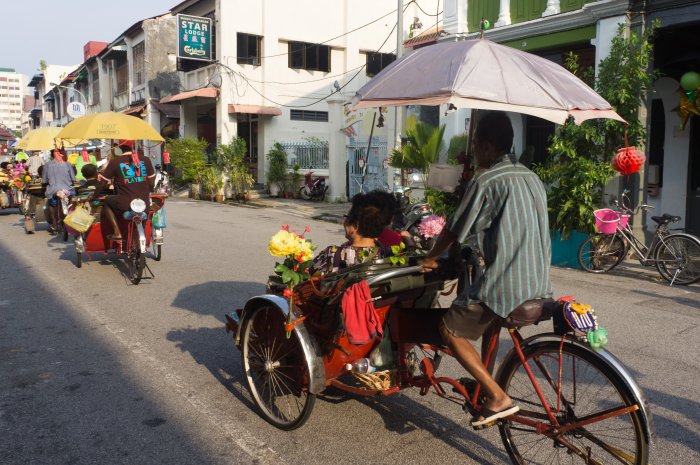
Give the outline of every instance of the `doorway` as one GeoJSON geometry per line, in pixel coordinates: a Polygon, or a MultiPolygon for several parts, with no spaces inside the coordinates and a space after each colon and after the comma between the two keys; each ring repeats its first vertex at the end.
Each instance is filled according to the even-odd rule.
{"type": "Polygon", "coordinates": [[[696,235],[700,235],[700,123],[698,123],[698,117],[692,116],[689,122],[690,128],[690,132],[688,178],[687,204],[686,213],[686,230],[691,233],[696,235]]]}
{"type": "Polygon", "coordinates": [[[248,166],[248,172],[252,175],[256,182],[259,182],[258,177],[258,126],[259,122],[258,115],[254,114],[240,113],[237,116],[237,136],[245,140],[246,144],[246,153],[245,160],[248,166]]]}
{"type": "Polygon", "coordinates": [[[549,145],[549,139],[555,134],[555,126],[552,122],[533,116],[527,115],[525,123],[525,150],[520,160],[520,162],[529,168],[534,164],[541,164],[545,162],[547,158],[547,149],[549,145]]]}

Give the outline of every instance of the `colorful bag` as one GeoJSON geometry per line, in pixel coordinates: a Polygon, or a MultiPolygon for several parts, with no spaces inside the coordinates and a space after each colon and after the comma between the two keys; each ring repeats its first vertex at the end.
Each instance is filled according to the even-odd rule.
{"type": "Polygon", "coordinates": [[[65,224],[80,233],[86,232],[90,227],[95,220],[94,216],[90,214],[88,210],[82,206],[78,206],[71,212],[65,217],[64,222],[65,224]]]}
{"type": "Polygon", "coordinates": [[[154,212],[152,219],[152,227],[161,229],[166,228],[166,221],[165,208],[161,206],[161,208],[154,212]]]}

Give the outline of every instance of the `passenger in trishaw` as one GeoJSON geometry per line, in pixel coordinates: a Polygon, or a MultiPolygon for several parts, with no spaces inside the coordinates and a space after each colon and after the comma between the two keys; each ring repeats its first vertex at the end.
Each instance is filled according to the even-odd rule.
{"type": "Polygon", "coordinates": [[[150,160],[132,150],[133,142],[121,145],[122,155],[112,158],[103,171],[98,175],[99,183],[91,198],[98,198],[108,186],[109,182],[113,183],[116,194],[107,196],[104,211],[112,227],[113,233],[107,237],[113,241],[121,241],[122,237],[117,217],[123,218],[125,212],[130,210],[131,201],[137,198],[141,199],[150,207],[150,195],[155,179],[155,173],[150,160]]]}
{"type": "Polygon", "coordinates": [[[377,239],[384,229],[385,223],[382,207],[374,203],[368,194],[360,193],[353,196],[351,209],[345,217],[344,223],[345,237],[349,240],[339,246],[330,246],[318,254],[310,271],[311,275],[317,274],[324,275],[328,273],[335,272],[339,269],[377,259],[387,257],[387,250],[377,239]]]}
{"type": "Polygon", "coordinates": [[[479,416],[472,421],[473,427],[483,427],[520,410],[494,380],[469,340],[476,341],[484,334],[496,317],[506,318],[517,306],[528,300],[551,297],[550,268],[551,248],[548,224],[546,194],[543,184],[535,174],[509,156],[513,138],[513,131],[508,115],[500,112],[486,112],[479,121],[472,141],[477,167],[485,169],[476,175],[467,189],[456,212],[448,221],[433,247],[421,264],[428,272],[438,267],[437,259],[454,241],[465,242],[471,235],[475,239],[485,261],[484,278],[465,288],[456,298],[442,320],[439,332],[457,360],[485,389],[487,397],[479,416]]]}
{"type": "Polygon", "coordinates": [[[61,192],[67,193],[68,200],[75,195],[73,184],[75,181],[73,166],[66,162],[65,151],[56,149],[52,152],[54,158],[43,166],[42,177],[42,184],[47,185],[45,195],[47,199],[48,209],[48,220],[50,224],[49,234],[56,235],[57,227],[56,221],[57,217],[56,212],[59,202],[58,194],[61,192]]]}

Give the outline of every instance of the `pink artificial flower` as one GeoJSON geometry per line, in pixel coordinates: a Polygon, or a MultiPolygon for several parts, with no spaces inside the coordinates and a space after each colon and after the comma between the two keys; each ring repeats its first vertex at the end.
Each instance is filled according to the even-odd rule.
{"type": "Polygon", "coordinates": [[[446,222],[445,217],[434,215],[427,215],[422,218],[421,222],[418,226],[419,233],[425,238],[429,238],[438,236],[444,227],[446,222]]]}
{"type": "Polygon", "coordinates": [[[281,226],[281,230],[283,230],[288,231],[289,229],[289,225],[287,224],[281,226]]]}

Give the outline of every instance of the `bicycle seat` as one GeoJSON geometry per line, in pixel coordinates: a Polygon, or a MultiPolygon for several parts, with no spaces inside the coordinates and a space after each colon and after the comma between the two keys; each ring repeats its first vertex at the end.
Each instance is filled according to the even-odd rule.
{"type": "Polygon", "coordinates": [[[663,214],[662,216],[652,216],[651,219],[655,222],[660,225],[665,225],[671,223],[679,222],[681,219],[681,217],[667,214],[663,214]]]}
{"type": "Polygon", "coordinates": [[[535,299],[526,301],[514,309],[504,320],[503,326],[507,328],[522,327],[537,324],[542,321],[550,320],[557,305],[560,305],[558,301],[550,298],[544,298],[542,299],[535,299]]]}

